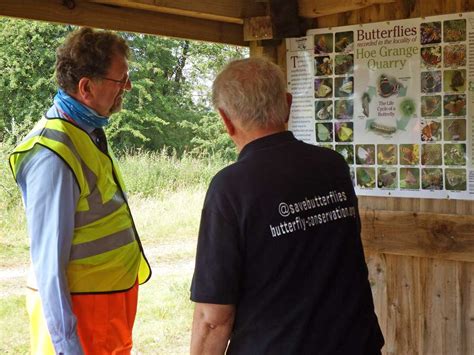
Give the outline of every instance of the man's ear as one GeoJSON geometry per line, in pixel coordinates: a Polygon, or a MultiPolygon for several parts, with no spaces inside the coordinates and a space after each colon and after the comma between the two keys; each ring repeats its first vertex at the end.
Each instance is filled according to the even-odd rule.
{"type": "Polygon", "coordinates": [[[80,101],[85,102],[89,101],[93,96],[92,88],[93,84],[93,82],[88,78],[85,77],[81,78],[78,84],[78,87],[77,94],[79,97],[80,101]]]}
{"type": "Polygon", "coordinates": [[[290,113],[291,109],[292,101],[292,96],[291,94],[287,92],[286,94],[286,98],[288,105],[288,116],[286,118],[285,123],[288,123],[290,113]]]}
{"type": "Polygon", "coordinates": [[[218,108],[218,111],[223,121],[226,128],[228,134],[232,137],[235,133],[236,129],[234,124],[225,112],[220,108],[218,108]]]}

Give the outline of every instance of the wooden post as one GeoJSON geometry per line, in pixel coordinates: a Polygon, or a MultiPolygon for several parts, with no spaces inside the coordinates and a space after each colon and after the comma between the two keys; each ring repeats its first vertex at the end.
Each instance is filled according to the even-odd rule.
{"type": "Polygon", "coordinates": [[[250,56],[253,57],[265,57],[276,63],[278,62],[277,53],[277,47],[273,44],[266,44],[261,42],[263,41],[251,41],[249,44],[250,52],[250,56]]]}

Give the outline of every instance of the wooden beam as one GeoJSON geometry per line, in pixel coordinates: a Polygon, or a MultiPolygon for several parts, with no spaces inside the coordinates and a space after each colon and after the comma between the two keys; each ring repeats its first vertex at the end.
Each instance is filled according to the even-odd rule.
{"type": "Polygon", "coordinates": [[[397,0],[298,0],[299,8],[299,16],[309,18],[313,18],[342,13],[344,12],[362,9],[373,5],[395,3],[397,0]]]}
{"type": "Polygon", "coordinates": [[[64,6],[60,0],[0,0],[0,16],[5,16],[84,26],[165,36],[245,46],[243,35],[243,25],[206,20],[174,15],[128,8],[123,8],[94,3],[84,0],[76,0],[72,2],[76,5],[71,9],[64,6]]]}
{"type": "Polygon", "coordinates": [[[474,215],[460,215],[429,213],[418,213],[399,211],[382,211],[366,208],[361,210],[362,230],[362,237],[364,246],[369,252],[424,257],[438,258],[452,260],[474,262],[474,215]]]}
{"type": "Polygon", "coordinates": [[[266,14],[266,7],[263,3],[251,0],[222,0],[218,1],[212,0],[201,0],[197,1],[181,0],[88,0],[91,2],[114,5],[131,8],[141,9],[189,17],[200,18],[223,22],[242,24],[244,18],[251,17],[262,16],[266,14]]]}
{"type": "Polygon", "coordinates": [[[264,43],[267,41],[250,41],[249,43],[250,57],[264,57],[270,60],[275,63],[277,63],[277,46],[272,43],[264,43]]]}
{"type": "Polygon", "coordinates": [[[270,12],[272,19],[274,30],[274,39],[281,39],[291,37],[303,36],[306,32],[306,28],[303,28],[300,19],[298,9],[298,4],[297,0],[269,0],[270,8],[270,12]]]}

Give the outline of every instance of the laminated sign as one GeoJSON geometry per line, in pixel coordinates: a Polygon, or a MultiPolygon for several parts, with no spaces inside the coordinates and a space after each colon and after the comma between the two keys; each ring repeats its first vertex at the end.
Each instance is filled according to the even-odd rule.
{"type": "Polygon", "coordinates": [[[331,28],[309,30],[306,37],[287,39],[287,57],[288,91],[293,94],[293,104],[288,127],[298,139],[335,150],[342,155],[350,166],[356,192],[360,195],[459,199],[474,200],[474,13],[459,14],[331,28]]]}

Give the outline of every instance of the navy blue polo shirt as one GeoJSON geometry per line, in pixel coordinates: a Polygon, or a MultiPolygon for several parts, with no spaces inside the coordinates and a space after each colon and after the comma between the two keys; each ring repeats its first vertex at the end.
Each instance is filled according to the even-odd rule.
{"type": "Polygon", "coordinates": [[[221,170],[212,180],[205,199],[199,233],[195,269],[191,289],[191,298],[194,302],[236,305],[236,317],[227,354],[376,354],[383,345],[383,339],[375,313],[361,241],[357,202],[347,164],[339,154],[331,150],[303,143],[295,139],[291,132],[281,132],[252,141],[243,148],[237,162],[221,170]]]}

